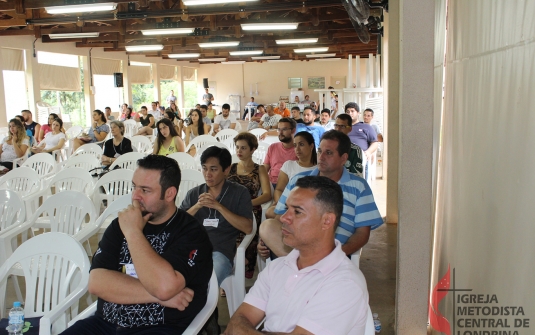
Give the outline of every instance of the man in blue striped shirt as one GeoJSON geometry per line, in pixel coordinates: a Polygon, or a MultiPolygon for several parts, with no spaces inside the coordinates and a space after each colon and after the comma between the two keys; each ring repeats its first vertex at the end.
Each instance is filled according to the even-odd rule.
{"type": "Polygon", "coordinates": [[[327,177],[337,182],[341,186],[344,196],[343,213],[339,226],[336,231],[335,238],[343,244],[342,249],[347,255],[354,253],[365,245],[368,241],[371,229],[379,227],[383,222],[374,200],[370,187],[364,179],[348,172],[344,167],[351,147],[351,142],[348,136],[338,131],[333,130],[323,133],[318,151],[318,164],[315,170],[299,173],[290,180],[278,202],[273,213],[266,212],[266,216],[274,218],[264,221],[260,226],[260,236],[262,240],[258,247],[260,254],[264,257],[269,254],[263,244],[267,246],[276,256],[284,256],[293,250],[282,242],[281,225],[279,218],[286,210],[286,200],[290,192],[294,187],[297,180],[305,175],[318,175],[327,177]]]}

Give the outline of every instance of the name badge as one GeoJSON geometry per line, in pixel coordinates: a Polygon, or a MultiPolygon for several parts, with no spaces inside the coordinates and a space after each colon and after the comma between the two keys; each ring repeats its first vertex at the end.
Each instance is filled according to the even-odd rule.
{"type": "Polygon", "coordinates": [[[138,278],[134,265],[135,264],[126,264],[124,265],[125,273],[128,275],[135,278],[138,278]]]}
{"type": "Polygon", "coordinates": [[[219,219],[204,219],[203,224],[205,226],[211,226],[215,228],[219,227],[218,226],[219,219]]]}

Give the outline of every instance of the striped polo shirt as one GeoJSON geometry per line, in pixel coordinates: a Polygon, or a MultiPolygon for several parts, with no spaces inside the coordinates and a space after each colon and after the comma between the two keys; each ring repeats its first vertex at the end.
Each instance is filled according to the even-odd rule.
{"type": "MultiPolygon", "coordinates": [[[[344,245],[352,234],[360,227],[371,226],[371,229],[377,229],[383,222],[374,200],[372,192],[366,180],[349,172],[344,168],[341,179],[337,182],[342,188],[344,200],[342,217],[334,237],[344,245]]],[[[316,168],[315,170],[302,172],[294,176],[288,183],[275,208],[275,213],[282,216],[286,211],[286,200],[290,192],[295,186],[297,180],[302,177],[310,175],[315,176],[319,175],[319,170],[316,168]]]]}

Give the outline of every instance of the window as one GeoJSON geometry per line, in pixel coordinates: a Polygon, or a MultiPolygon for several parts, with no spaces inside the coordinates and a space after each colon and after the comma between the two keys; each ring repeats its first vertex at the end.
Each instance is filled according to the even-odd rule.
{"type": "Polygon", "coordinates": [[[105,107],[110,107],[113,112],[119,112],[123,99],[123,93],[122,88],[116,87],[114,81],[114,76],[110,75],[93,75],[93,84],[95,87],[95,92],[94,96],[95,102],[95,109],[98,109],[104,112],[105,107]]]}
{"type": "Polygon", "coordinates": [[[288,80],[288,87],[289,89],[296,88],[302,88],[302,78],[293,78],[289,77],[288,80]]]}
{"type": "Polygon", "coordinates": [[[6,103],[6,114],[7,120],[13,119],[15,115],[20,115],[21,110],[28,109],[28,99],[27,94],[25,73],[22,71],[9,71],[3,70],[4,87],[6,103]]]}

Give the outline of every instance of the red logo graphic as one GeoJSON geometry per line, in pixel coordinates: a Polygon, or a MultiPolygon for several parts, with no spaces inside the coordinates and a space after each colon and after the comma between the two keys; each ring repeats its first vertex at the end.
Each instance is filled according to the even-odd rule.
{"type": "Polygon", "coordinates": [[[450,323],[441,313],[438,308],[439,304],[447,294],[450,287],[450,267],[448,264],[448,269],[446,273],[433,289],[429,305],[429,318],[430,324],[434,329],[443,333],[447,335],[451,335],[450,323]]]}
{"type": "Polygon", "coordinates": [[[190,251],[189,255],[188,264],[191,266],[189,267],[193,267],[195,264],[194,260],[197,254],[197,249],[190,251]]]}

